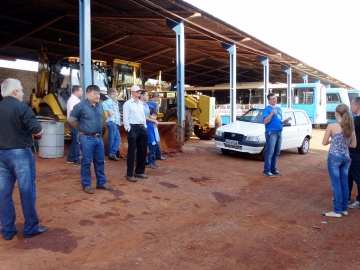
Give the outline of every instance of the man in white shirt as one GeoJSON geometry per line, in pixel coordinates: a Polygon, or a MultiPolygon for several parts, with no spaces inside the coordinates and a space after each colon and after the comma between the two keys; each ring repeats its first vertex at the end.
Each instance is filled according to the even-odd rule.
{"type": "Polygon", "coordinates": [[[143,178],[149,178],[145,173],[145,168],[148,136],[143,102],[140,99],[140,87],[136,85],[132,85],[131,90],[132,98],[125,102],[123,109],[123,120],[125,129],[128,133],[128,145],[127,168],[127,172],[126,179],[132,182],[136,182],[137,181],[136,177],[143,178]],[[134,169],[135,149],[137,154],[136,162],[135,175],[134,173],[134,169]]]}
{"type": "MultiPolygon", "coordinates": [[[[78,141],[78,131],[73,126],[69,125],[71,133],[71,140],[70,149],[67,158],[67,163],[71,163],[75,166],[81,166],[81,161],[80,163],[79,157],[80,145],[78,141]]],[[[83,92],[82,88],[78,85],[74,85],[72,88],[72,94],[67,103],[67,117],[69,120],[69,117],[75,105],[79,103],[81,101],[80,99],[83,93],[83,92]]]]}

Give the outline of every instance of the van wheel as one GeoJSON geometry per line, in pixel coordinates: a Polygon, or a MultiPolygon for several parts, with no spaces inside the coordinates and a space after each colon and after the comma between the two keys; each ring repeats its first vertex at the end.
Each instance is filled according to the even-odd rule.
{"type": "Polygon", "coordinates": [[[221,149],[222,154],[227,155],[231,154],[230,153],[230,150],[222,148],[221,149]]]}
{"type": "Polygon", "coordinates": [[[301,146],[301,147],[298,148],[298,153],[301,154],[307,154],[309,150],[310,142],[309,138],[305,137],[307,138],[304,138],[304,140],[301,146]]]}

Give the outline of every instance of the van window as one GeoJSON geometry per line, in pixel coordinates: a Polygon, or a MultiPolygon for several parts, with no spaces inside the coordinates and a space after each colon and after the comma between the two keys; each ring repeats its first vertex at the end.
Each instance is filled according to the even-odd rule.
{"type": "Polygon", "coordinates": [[[295,112],[296,121],[297,125],[308,125],[309,123],[309,122],[308,118],[307,118],[305,113],[300,111],[295,111],[294,114],[295,112]]]}
{"type": "Polygon", "coordinates": [[[313,104],[314,93],[314,89],[312,88],[294,88],[294,92],[293,101],[294,104],[313,104]]]}
{"type": "Polygon", "coordinates": [[[327,96],[327,103],[340,103],[340,97],[338,93],[328,93],[327,96]]]}

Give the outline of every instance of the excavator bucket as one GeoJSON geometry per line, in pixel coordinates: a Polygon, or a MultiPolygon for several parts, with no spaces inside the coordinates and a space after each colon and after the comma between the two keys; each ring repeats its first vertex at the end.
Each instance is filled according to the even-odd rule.
{"type": "MultiPolygon", "coordinates": [[[[158,122],[158,129],[160,137],[160,147],[162,151],[177,151],[181,149],[181,146],[175,137],[176,123],[174,122],[158,122]]],[[[127,156],[128,146],[127,133],[122,124],[120,128],[121,143],[119,149],[118,156],[127,156]]],[[[103,136],[104,143],[105,149],[105,153],[108,154],[108,134],[106,130],[103,136]]]]}

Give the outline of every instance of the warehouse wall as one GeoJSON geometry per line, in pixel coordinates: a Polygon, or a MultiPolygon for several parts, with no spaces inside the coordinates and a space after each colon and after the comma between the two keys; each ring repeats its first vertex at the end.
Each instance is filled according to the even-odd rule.
{"type": "Polygon", "coordinates": [[[25,104],[29,104],[30,100],[30,96],[32,91],[32,89],[36,89],[37,77],[37,72],[32,71],[28,71],[13,69],[6,68],[0,67],[0,83],[1,83],[7,78],[13,78],[17,79],[21,81],[23,87],[24,97],[23,99],[25,104]]]}

